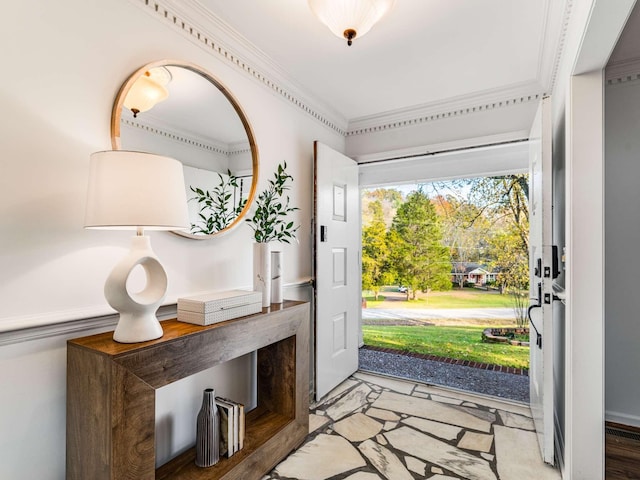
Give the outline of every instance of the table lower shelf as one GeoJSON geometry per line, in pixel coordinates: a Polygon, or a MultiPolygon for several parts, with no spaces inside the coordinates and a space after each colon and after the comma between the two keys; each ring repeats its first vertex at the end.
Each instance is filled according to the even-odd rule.
{"type": "Polygon", "coordinates": [[[270,470],[286,455],[303,441],[307,433],[303,425],[299,424],[293,419],[258,406],[246,415],[246,427],[244,448],[230,457],[221,458],[217,464],[211,467],[203,468],[195,466],[195,447],[190,449],[173,459],[156,470],[156,480],[181,479],[179,480],[221,479],[227,480],[236,479],[249,480],[254,478],[259,479],[263,477],[265,470],[270,470]]]}

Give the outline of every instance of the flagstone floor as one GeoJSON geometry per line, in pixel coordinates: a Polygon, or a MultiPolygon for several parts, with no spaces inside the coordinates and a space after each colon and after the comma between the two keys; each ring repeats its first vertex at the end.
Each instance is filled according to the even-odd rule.
{"type": "Polygon", "coordinates": [[[527,405],[393,378],[358,372],[341,384],[321,402],[312,406],[309,437],[305,443],[261,480],[413,480],[417,479],[452,480],[557,480],[561,478],[559,471],[542,463],[530,411],[527,405]]]}

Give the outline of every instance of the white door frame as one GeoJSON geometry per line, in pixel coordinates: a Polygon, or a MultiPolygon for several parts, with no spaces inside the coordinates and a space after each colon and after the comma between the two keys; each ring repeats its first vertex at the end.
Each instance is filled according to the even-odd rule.
{"type": "Polygon", "coordinates": [[[565,444],[564,461],[566,478],[604,478],[604,230],[603,132],[602,71],[572,77],[567,107],[567,175],[568,183],[566,203],[567,207],[566,317],[565,374],[565,444]]]}
{"type": "Polygon", "coordinates": [[[566,189],[566,234],[567,252],[566,275],[565,412],[565,440],[563,477],[569,479],[604,479],[604,214],[604,85],[603,70],[636,0],[592,0],[590,8],[580,5],[576,14],[585,14],[585,19],[579,35],[579,44],[567,86],[566,107],[566,162],[567,166],[566,189]]]}

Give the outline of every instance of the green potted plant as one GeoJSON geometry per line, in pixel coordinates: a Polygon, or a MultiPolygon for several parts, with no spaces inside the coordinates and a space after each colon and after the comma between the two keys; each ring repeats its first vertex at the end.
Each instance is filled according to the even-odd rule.
{"type": "MultiPolygon", "coordinates": [[[[253,284],[254,290],[263,292],[263,307],[269,306],[272,302],[271,285],[272,278],[278,282],[281,290],[280,276],[281,272],[281,255],[276,255],[277,263],[272,272],[271,257],[271,242],[280,242],[289,243],[295,238],[299,226],[287,218],[289,214],[299,209],[290,205],[290,197],[286,194],[294,178],[286,172],[287,164],[284,162],[279,164],[273,178],[269,179],[267,188],[256,197],[254,214],[246,220],[252,230],[255,241],[253,253],[253,284]]],[[[281,301],[281,295],[279,290],[275,296],[275,302],[281,301]]]]}

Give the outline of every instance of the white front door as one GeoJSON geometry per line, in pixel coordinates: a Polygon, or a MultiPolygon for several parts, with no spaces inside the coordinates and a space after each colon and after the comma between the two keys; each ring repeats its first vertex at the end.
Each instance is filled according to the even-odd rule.
{"type": "Polygon", "coordinates": [[[530,330],[530,403],[542,455],[545,462],[554,464],[554,404],[552,319],[553,297],[552,283],[556,268],[553,262],[552,233],[552,190],[551,105],[550,98],[544,98],[540,104],[530,134],[530,190],[529,194],[530,212],[530,306],[529,310],[530,330]]]}
{"type": "Polygon", "coordinates": [[[314,145],[314,165],[315,181],[314,204],[314,249],[316,356],[316,400],[320,399],[346,378],[357,370],[360,321],[361,278],[360,255],[360,203],[358,179],[358,166],[353,160],[316,141],[314,145]]]}

